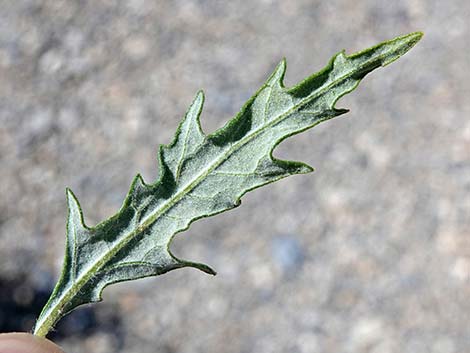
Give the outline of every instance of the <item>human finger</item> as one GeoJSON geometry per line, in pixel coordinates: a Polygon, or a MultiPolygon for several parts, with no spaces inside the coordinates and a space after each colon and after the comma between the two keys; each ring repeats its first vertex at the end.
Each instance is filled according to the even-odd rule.
{"type": "Polygon", "coordinates": [[[7,333],[3,334],[0,334],[0,353],[65,353],[60,347],[48,340],[28,333],[7,333]]]}

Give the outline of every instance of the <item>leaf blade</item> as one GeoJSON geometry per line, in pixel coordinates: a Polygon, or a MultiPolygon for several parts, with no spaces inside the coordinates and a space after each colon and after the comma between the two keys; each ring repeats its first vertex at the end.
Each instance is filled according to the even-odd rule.
{"type": "Polygon", "coordinates": [[[198,93],[179,126],[171,144],[159,147],[160,176],[154,184],[146,184],[140,175],[136,176],[121,208],[116,215],[92,228],[85,225],[81,208],[74,194],[67,189],[68,214],[66,252],[62,274],[35,327],[35,334],[44,336],[62,316],[82,304],[100,301],[103,288],[113,283],[162,274],[177,268],[193,267],[211,274],[216,272],[206,265],[178,259],[171,253],[169,246],[174,236],[185,230],[197,219],[214,215],[239,206],[241,198],[246,192],[291,175],[312,172],[313,168],[301,162],[279,160],[273,157],[274,148],[285,139],[308,129],[322,122],[343,114],[348,110],[335,108],[336,102],[344,95],[354,90],[365,75],[378,67],[387,65],[406,53],[423,35],[417,32],[388,41],[349,56],[342,52],[335,55],[324,69],[290,88],[285,88],[283,82],[287,64],[283,59],[263,86],[226,125],[208,136],[203,133],[199,121],[204,100],[203,92],[198,93]]]}

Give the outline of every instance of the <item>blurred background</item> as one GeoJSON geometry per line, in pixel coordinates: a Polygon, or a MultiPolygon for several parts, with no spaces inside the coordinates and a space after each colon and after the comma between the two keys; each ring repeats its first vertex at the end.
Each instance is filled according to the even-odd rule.
{"type": "Polygon", "coordinates": [[[292,177],[246,195],[241,208],[197,222],[174,242],[172,249],[178,256],[209,264],[219,272],[215,278],[187,268],[160,277],[120,284],[105,289],[103,303],[78,310],[62,321],[51,337],[71,353],[89,352],[100,353],[280,352],[461,353],[470,347],[470,101],[470,2],[465,0],[443,1],[410,0],[350,1],[346,0],[240,1],[105,1],[16,1],[0,0],[0,331],[29,330],[57,279],[63,255],[66,211],[64,187],[70,186],[81,202],[87,225],[93,225],[117,212],[135,174],[141,172],[148,183],[157,177],[156,152],[159,143],[168,143],[197,90],[203,88],[207,96],[201,124],[207,133],[223,125],[262,84],[282,57],[288,58],[287,86],[322,68],[333,54],[344,48],[350,53],[402,34],[422,29],[426,37],[398,62],[369,74],[358,89],[337,103],[352,112],[285,141],[275,152],[278,157],[305,161],[317,168],[314,174],[292,177]]]}

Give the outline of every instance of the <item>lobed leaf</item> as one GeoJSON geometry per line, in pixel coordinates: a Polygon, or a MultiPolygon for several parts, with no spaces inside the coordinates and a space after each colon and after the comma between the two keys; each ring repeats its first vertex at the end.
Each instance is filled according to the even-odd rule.
{"type": "Polygon", "coordinates": [[[312,172],[312,168],[304,163],[275,159],[272,154],[275,147],[283,140],[327,120],[346,113],[346,109],[336,109],[335,104],[339,98],[355,89],[365,75],[378,67],[387,65],[402,56],[422,37],[422,33],[413,33],[386,42],[349,56],[343,51],[334,56],[324,69],[291,88],[284,87],[283,80],[286,69],[285,59],[280,63],[264,85],[224,127],[209,135],[203,134],[199,120],[204,100],[204,94],[199,91],[176,132],[173,143],[159,148],[160,176],[154,184],[146,184],[140,175],[135,176],[123,205],[117,214],[94,227],[86,227],[79,203],[71,190],[67,190],[68,213],[65,258],[61,276],[50,298],[39,317],[34,330],[35,334],[45,336],[61,317],[80,305],[100,301],[103,289],[113,283],[162,274],[178,268],[193,267],[210,274],[216,273],[206,265],[179,259],[171,253],[169,246],[174,236],[188,228],[192,222],[239,206],[241,197],[251,190],[291,175],[312,172]]]}

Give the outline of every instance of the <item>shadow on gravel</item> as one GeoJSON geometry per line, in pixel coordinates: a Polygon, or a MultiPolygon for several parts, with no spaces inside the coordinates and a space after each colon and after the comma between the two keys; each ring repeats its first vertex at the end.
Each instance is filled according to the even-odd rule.
{"type": "MultiPolygon", "coordinates": [[[[0,278],[0,332],[26,332],[31,330],[37,317],[52,291],[52,285],[44,288],[38,288],[26,277],[10,280],[0,278]]],[[[116,308],[110,306],[102,303],[98,314],[94,307],[84,307],[76,310],[68,315],[60,321],[55,331],[50,333],[47,337],[53,340],[59,340],[64,337],[84,337],[99,332],[111,335],[114,341],[121,344],[122,328],[119,312],[116,308]]]]}

